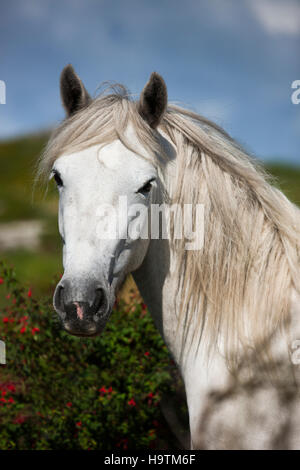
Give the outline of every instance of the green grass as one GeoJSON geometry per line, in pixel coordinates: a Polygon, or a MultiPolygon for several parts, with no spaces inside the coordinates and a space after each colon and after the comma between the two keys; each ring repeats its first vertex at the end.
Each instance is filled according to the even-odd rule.
{"type": "Polygon", "coordinates": [[[54,280],[58,281],[60,275],[63,271],[60,250],[58,249],[56,254],[50,253],[46,251],[34,252],[32,251],[19,249],[10,251],[7,255],[2,256],[2,259],[11,265],[15,267],[19,278],[25,286],[30,287],[35,290],[35,294],[40,294],[49,293],[52,287],[51,284],[54,280]]]}
{"type": "Polygon", "coordinates": [[[277,185],[286,195],[289,199],[295,203],[300,206],[300,168],[296,168],[288,166],[277,164],[272,164],[267,166],[267,170],[275,177],[277,181],[277,185]]]}
{"type": "Polygon", "coordinates": [[[33,193],[34,186],[35,170],[39,155],[40,156],[47,141],[48,135],[44,134],[34,136],[22,137],[15,140],[11,140],[0,143],[0,165],[1,169],[0,182],[0,222],[15,220],[19,220],[47,218],[48,214],[53,210],[53,203],[56,197],[52,191],[45,202],[43,195],[44,191],[38,185],[33,193]]]}
{"type": "MultiPolygon", "coordinates": [[[[46,226],[46,231],[43,237],[41,249],[37,252],[25,250],[15,250],[0,254],[0,258],[5,258],[9,263],[14,265],[18,276],[25,284],[34,288],[37,295],[43,295],[53,288],[51,281],[62,272],[61,257],[61,246],[57,226],[57,193],[53,183],[49,183],[49,191],[45,195],[45,189],[38,186],[33,191],[36,163],[43,150],[49,135],[45,133],[37,135],[22,137],[8,141],[0,142],[0,223],[16,220],[23,220],[38,219],[43,220],[46,226]]],[[[269,164],[266,169],[276,178],[276,185],[284,191],[288,198],[300,206],[300,169],[278,164],[269,164]]]]}

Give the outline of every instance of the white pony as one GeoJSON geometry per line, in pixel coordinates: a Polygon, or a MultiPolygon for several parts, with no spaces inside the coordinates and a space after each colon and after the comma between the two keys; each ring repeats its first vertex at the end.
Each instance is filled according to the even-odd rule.
{"type": "Polygon", "coordinates": [[[131,100],[123,86],[116,86],[92,100],[70,64],[63,71],[61,77],[61,94],[67,117],[54,132],[40,161],[40,174],[54,176],[59,190],[59,228],[63,241],[64,274],[55,291],[54,306],[66,331],[74,335],[94,336],[102,331],[110,315],[117,293],[128,274],[132,274],[158,328],[180,369],[185,385],[189,413],[192,448],[296,448],[300,446],[300,417],[298,387],[299,380],[300,306],[300,211],[278,190],[272,186],[261,168],[218,126],[195,113],[167,103],[167,88],[161,76],[153,72],[138,101],[131,100]],[[170,237],[128,236],[128,226],[137,220],[136,205],[149,211],[141,224],[149,235],[150,205],[175,204],[175,215],[169,231],[170,237]],[[204,243],[201,249],[186,249],[187,238],[174,236],[174,222],[185,204],[191,205],[193,217],[198,203],[204,207],[204,243]],[[116,217],[104,215],[103,207],[117,208],[121,197],[126,197],[127,212],[121,213],[118,236],[114,236],[116,217]],[[99,231],[104,225],[107,237],[100,236],[99,231]]]}

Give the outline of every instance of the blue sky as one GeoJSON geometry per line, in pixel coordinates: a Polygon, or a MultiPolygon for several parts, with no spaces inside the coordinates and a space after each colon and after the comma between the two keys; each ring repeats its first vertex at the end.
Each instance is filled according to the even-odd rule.
{"type": "Polygon", "coordinates": [[[71,62],[92,95],[101,81],[112,80],[125,84],[132,93],[139,94],[153,69],[162,74],[168,86],[169,99],[184,104],[219,123],[249,151],[262,159],[283,161],[300,165],[300,106],[291,103],[291,83],[300,78],[300,2],[296,0],[44,0],[11,0],[0,4],[0,79],[5,81],[7,89],[6,104],[0,106],[0,139],[50,127],[64,118],[60,103],[58,82],[61,69],[71,62]]]}

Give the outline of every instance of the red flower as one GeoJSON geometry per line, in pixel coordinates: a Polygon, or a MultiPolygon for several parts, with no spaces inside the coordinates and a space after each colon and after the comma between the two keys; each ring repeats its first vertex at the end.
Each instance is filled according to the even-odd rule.
{"type": "Polygon", "coordinates": [[[6,399],[3,397],[1,397],[0,400],[0,402],[5,403],[6,403],[6,399]]]}
{"type": "Polygon", "coordinates": [[[66,405],[66,406],[70,408],[71,406],[72,408],[72,403],[71,402],[67,402],[66,405]]]}
{"type": "Polygon", "coordinates": [[[147,307],[145,303],[142,303],[142,309],[145,310],[147,309],[147,307]]]}
{"type": "Polygon", "coordinates": [[[78,427],[81,427],[82,426],[82,422],[80,421],[76,423],[77,428],[78,427]]]}
{"type": "Polygon", "coordinates": [[[32,297],[32,292],[31,288],[29,289],[27,294],[29,298],[32,297]]]}
{"type": "Polygon", "coordinates": [[[32,331],[32,335],[35,335],[35,333],[40,331],[41,330],[37,327],[33,327],[35,328],[32,328],[31,333],[32,331]]]}
{"type": "Polygon", "coordinates": [[[147,350],[144,354],[145,356],[149,356],[150,354],[149,350],[148,352],[147,350]]]}
{"type": "Polygon", "coordinates": [[[7,393],[7,391],[3,390],[1,393],[2,396],[4,397],[7,393]]]}
{"type": "Polygon", "coordinates": [[[104,387],[106,386],[102,386],[98,391],[103,395],[103,394],[108,392],[108,390],[104,387]]]}
{"type": "Polygon", "coordinates": [[[110,386],[107,391],[108,393],[112,393],[113,390],[111,386],[110,386]]]}
{"type": "Polygon", "coordinates": [[[3,278],[0,278],[0,285],[4,283],[4,282],[3,278]]]}
{"type": "Polygon", "coordinates": [[[8,317],[4,317],[3,319],[3,323],[8,323],[9,322],[9,318],[8,317]]]}
{"type": "Polygon", "coordinates": [[[153,398],[154,397],[154,393],[152,392],[151,392],[147,395],[149,398],[153,398]]]}
{"type": "Polygon", "coordinates": [[[22,334],[26,332],[26,326],[23,326],[20,331],[21,335],[22,334]]]}
{"type": "Polygon", "coordinates": [[[120,440],[116,445],[117,447],[121,447],[122,443],[123,445],[123,449],[126,450],[128,446],[128,439],[126,438],[124,438],[120,440]]]}
{"type": "Polygon", "coordinates": [[[15,392],[16,390],[15,385],[13,384],[8,384],[7,387],[8,390],[12,392],[15,392]]]}
{"type": "Polygon", "coordinates": [[[128,403],[130,406],[136,406],[136,403],[134,399],[133,398],[129,400],[128,403]]]}
{"type": "Polygon", "coordinates": [[[11,397],[9,397],[8,402],[10,403],[14,403],[14,399],[11,397]]]}
{"type": "Polygon", "coordinates": [[[19,424],[21,424],[25,422],[26,418],[24,415],[19,415],[19,416],[15,418],[14,423],[19,424]]]}

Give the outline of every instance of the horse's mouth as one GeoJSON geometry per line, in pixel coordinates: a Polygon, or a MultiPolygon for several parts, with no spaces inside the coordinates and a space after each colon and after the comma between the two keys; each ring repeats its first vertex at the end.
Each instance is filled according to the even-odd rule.
{"type": "Polygon", "coordinates": [[[103,329],[103,327],[99,327],[101,326],[95,324],[90,326],[83,329],[78,328],[74,327],[67,322],[62,324],[63,329],[69,334],[73,336],[88,338],[92,338],[98,336],[102,333],[103,329]]]}
{"type": "Polygon", "coordinates": [[[92,334],[78,333],[70,332],[66,330],[65,330],[69,335],[83,338],[94,338],[100,335],[102,331],[102,330],[98,332],[92,334]]]}

